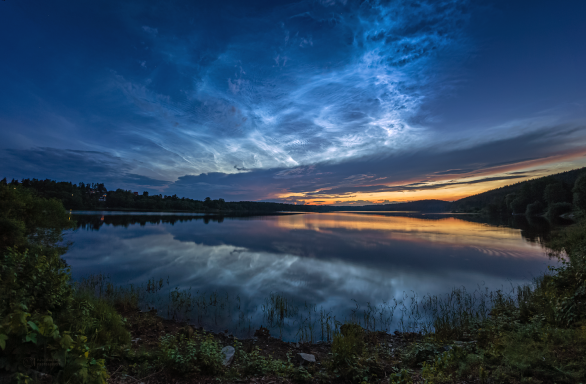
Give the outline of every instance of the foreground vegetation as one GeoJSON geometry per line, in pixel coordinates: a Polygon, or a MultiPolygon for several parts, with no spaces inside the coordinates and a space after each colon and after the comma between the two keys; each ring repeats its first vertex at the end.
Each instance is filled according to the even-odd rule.
{"type": "MultiPolygon", "coordinates": [[[[315,309],[306,316],[317,316],[300,328],[300,343],[286,343],[269,335],[269,329],[260,327],[253,339],[239,340],[226,332],[213,333],[178,322],[177,309],[188,304],[187,296],[178,291],[169,292],[176,305],[163,319],[155,310],[143,312],[145,295],[136,287],[115,287],[102,279],[73,282],[68,267],[61,257],[66,250],[61,244],[61,233],[72,225],[60,202],[38,196],[32,189],[19,186],[0,185],[0,382],[104,383],[245,381],[284,382],[488,383],[586,383],[586,221],[579,222],[556,233],[547,244],[554,256],[563,257],[564,263],[533,283],[510,292],[466,292],[458,289],[447,295],[405,299],[392,305],[384,320],[380,308],[367,308],[343,324],[315,309]],[[222,347],[233,346],[234,359],[225,365],[222,347]],[[299,352],[316,356],[315,364],[299,360],[299,352]],[[391,333],[392,326],[400,329],[391,333]]],[[[277,295],[266,299],[265,325],[278,325],[291,316],[299,316],[301,311],[277,295]]],[[[163,281],[148,281],[142,291],[155,292],[163,286],[163,281]]]]}

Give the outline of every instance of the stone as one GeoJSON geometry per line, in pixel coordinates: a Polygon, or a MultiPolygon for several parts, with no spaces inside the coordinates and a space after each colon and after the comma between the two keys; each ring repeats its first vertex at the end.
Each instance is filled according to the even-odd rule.
{"type": "Polygon", "coordinates": [[[315,355],[303,353],[298,353],[297,356],[297,360],[301,366],[307,365],[311,363],[316,363],[315,355]]]}
{"type": "Polygon", "coordinates": [[[231,346],[225,346],[221,351],[224,355],[224,360],[223,365],[226,366],[227,366],[233,361],[235,353],[235,348],[231,346]]]}

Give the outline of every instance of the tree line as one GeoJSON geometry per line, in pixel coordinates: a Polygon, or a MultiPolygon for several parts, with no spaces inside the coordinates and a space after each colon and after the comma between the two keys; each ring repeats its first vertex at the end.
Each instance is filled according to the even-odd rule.
{"type": "Polygon", "coordinates": [[[266,212],[289,211],[320,211],[320,206],[298,205],[281,203],[241,201],[237,202],[227,202],[221,198],[215,200],[208,197],[202,201],[183,197],[179,197],[175,194],[169,196],[160,194],[151,196],[147,191],[139,194],[129,190],[118,189],[109,191],[102,183],[82,183],[76,184],[69,182],[58,182],[53,180],[23,179],[19,182],[16,178],[9,182],[5,178],[0,181],[0,185],[15,187],[19,186],[35,191],[39,197],[59,200],[67,210],[124,209],[166,211],[214,212],[221,211],[262,211],[266,212]]]}
{"type": "Polygon", "coordinates": [[[453,202],[437,200],[425,200],[402,203],[379,205],[355,206],[299,205],[282,203],[245,201],[228,202],[221,198],[215,200],[208,197],[202,201],[173,195],[151,195],[147,192],[138,193],[124,189],[108,190],[103,183],[83,183],[59,182],[52,180],[25,179],[8,181],[4,178],[0,183],[4,186],[20,186],[35,192],[39,197],[59,200],[67,210],[94,210],[107,209],[202,212],[284,212],[373,211],[480,212],[496,215],[526,214],[530,216],[543,215],[556,217],[574,210],[586,211],[586,168],[574,170],[522,182],[495,189],[453,202]]]}
{"type": "Polygon", "coordinates": [[[525,214],[529,216],[544,215],[554,217],[576,210],[586,211],[586,168],[574,170],[513,184],[459,200],[453,203],[452,210],[456,212],[478,212],[483,211],[492,215],[525,214]]]}

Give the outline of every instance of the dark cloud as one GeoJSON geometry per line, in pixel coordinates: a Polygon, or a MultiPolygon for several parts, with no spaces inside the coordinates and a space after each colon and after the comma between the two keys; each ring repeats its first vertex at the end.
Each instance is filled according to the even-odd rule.
{"type": "Polygon", "coordinates": [[[115,157],[110,154],[93,151],[63,150],[52,148],[34,148],[27,150],[0,150],[0,174],[9,178],[23,178],[54,179],[59,181],[86,182],[104,182],[109,189],[122,188],[158,188],[166,186],[168,182],[151,178],[133,173],[131,165],[119,157],[115,157]]]}
{"type": "Polygon", "coordinates": [[[393,192],[402,192],[426,190],[432,190],[461,185],[469,185],[496,181],[517,179],[525,177],[524,175],[515,175],[513,176],[503,176],[484,178],[475,180],[447,182],[443,183],[426,183],[424,182],[401,185],[388,186],[384,185],[378,185],[363,187],[356,187],[348,191],[348,188],[331,189],[317,192],[308,192],[303,195],[308,198],[323,196],[326,196],[330,198],[345,197],[346,194],[357,193],[370,193],[393,192]]]}
{"type": "Polygon", "coordinates": [[[464,174],[468,174],[474,171],[474,169],[452,169],[450,170],[435,172],[436,175],[451,175],[464,174]]]}
{"type": "Polygon", "coordinates": [[[518,171],[508,172],[505,174],[512,175],[521,175],[526,176],[534,174],[538,174],[540,173],[547,172],[547,169],[543,168],[542,169],[538,169],[527,171],[518,171]]]}
{"type": "Polygon", "coordinates": [[[254,170],[236,174],[213,173],[196,176],[184,176],[169,186],[169,190],[178,194],[191,195],[200,198],[207,196],[226,196],[231,200],[275,200],[277,193],[297,193],[302,196],[287,199],[287,201],[304,201],[310,198],[350,199],[358,193],[402,192],[422,190],[432,190],[465,185],[472,185],[505,180],[515,180],[524,178],[541,170],[519,173],[507,173],[507,167],[522,167],[529,161],[539,160],[546,164],[553,157],[567,154],[559,150],[565,146],[563,139],[549,137],[549,133],[553,128],[549,127],[540,131],[456,151],[415,153],[372,159],[336,164],[317,164],[313,166],[284,169],[254,170]],[[451,175],[443,170],[456,169],[455,166],[463,166],[468,172],[453,173],[460,178],[474,178],[471,180],[446,180],[443,174],[451,175]],[[483,176],[479,173],[489,170],[502,168],[502,174],[495,176],[483,176]],[[495,164],[494,153],[498,151],[501,161],[495,164]],[[536,155],[528,158],[527,153],[536,155]],[[403,180],[413,180],[406,184],[403,180]],[[381,178],[385,184],[380,183],[381,178]]]}
{"type": "Polygon", "coordinates": [[[8,176],[105,181],[116,186],[166,191],[192,197],[221,196],[230,199],[279,199],[281,195],[297,194],[286,201],[304,201],[309,195],[348,198],[359,192],[431,189],[461,185],[459,179],[474,177],[491,181],[490,168],[510,172],[528,162],[546,162],[545,157],[575,152],[585,144],[583,91],[586,86],[586,50],[576,49],[572,39],[586,28],[580,17],[586,5],[573,0],[564,5],[493,1],[485,5],[465,0],[435,1],[316,1],[304,0],[193,2],[175,0],[162,4],[154,1],[50,2],[33,1],[29,7],[17,2],[1,2],[0,43],[8,60],[0,61],[0,147],[3,163],[0,169],[8,176]]]}

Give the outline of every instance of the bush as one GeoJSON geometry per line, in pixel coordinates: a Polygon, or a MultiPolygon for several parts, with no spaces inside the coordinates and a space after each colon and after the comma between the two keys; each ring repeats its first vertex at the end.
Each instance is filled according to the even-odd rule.
{"type": "Polygon", "coordinates": [[[401,369],[399,372],[389,375],[389,384],[413,384],[413,380],[410,373],[405,369],[401,369]]]}
{"type": "Polygon", "coordinates": [[[309,373],[304,369],[295,370],[289,358],[287,361],[269,358],[261,355],[260,349],[256,346],[249,354],[242,350],[241,344],[237,341],[235,345],[237,361],[236,364],[236,370],[241,374],[245,376],[263,376],[271,374],[281,376],[292,374],[302,381],[308,377],[309,373]]]}
{"type": "MultiPolygon", "coordinates": [[[[0,184],[0,252],[9,247],[15,248],[37,245],[56,248],[57,243],[62,240],[62,231],[73,226],[73,225],[61,203],[56,200],[40,198],[30,191],[21,187],[11,187],[0,184]]],[[[61,252],[65,250],[60,247],[61,252]]]]}
{"type": "Polygon", "coordinates": [[[547,185],[544,190],[543,198],[546,202],[549,205],[562,202],[567,202],[566,197],[567,193],[562,183],[553,183],[547,185]]]}
{"type": "Polygon", "coordinates": [[[583,174],[577,178],[574,185],[573,189],[572,189],[574,205],[581,210],[586,210],[586,174],[583,174]]]}
{"type": "Polygon", "coordinates": [[[333,339],[332,348],[333,361],[335,365],[345,365],[357,359],[357,357],[363,354],[365,346],[363,329],[358,324],[346,324],[341,327],[341,333],[335,335],[333,339]]]}
{"type": "Polygon", "coordinates": [[[568,203],[556,203],[551,205],[550,205],[546,214],[548,217],[553,218],[558,217],[566,213],[568,213],[572,211],[572,204],[568,203]]]}
{"type": "Polygon", "coordinates": [[[87,292],[79,291],[76,290],[73,295],[73,299],[68,311],[63,313],[63,319],[60,319],[61,323],[86,335],[89,337],[88,344],[92,349],[96,356],[102,357],[127,348],[131,342],[131,336],[126,326],[125,321],[112,304],[106,299],[97,297],[87,292]]]}
{"type": "Polygon", "coordinates": [[[72,289],[70,285],[70,271],[56,249],[36,247],[31,251],[18,252],[10,248],[0,256],[0,316],[4,316],[16,305],[22,305],[32,312],[58,311],[68,307],[72,300],[72,289]]]}
{"type": "Polygon", "coordinates": [[[54,322],[49,311],[45,315],[25,313],[26,307],[22,306],[6,316],[0,325],[0,347],[2,351],[0,355],[0,369],[18,373],[21,379],[26,379],[30,368],[38,369],[34,362],[38,361],[45,366],[43,370],[47,373],[60,378],[60,382],[105,384],[108,378],[104,360],[96,360],[92,354],[87,344],[87,338],[81,334],[72,335],[68,332],[60,333],[59,328],[54,322]]]}
{"type": "MultiPolygon", "coordinates": [[[[517,297],[496,295],[489,317],[480,319],[470,332],[475,341],[451,346],[448,351],[437,354],[429,343],[415,343],[403,355],[402,360],[410,364],[425,360],[421,374],[426,383],[483,382],[506,383],[582,383],[586,375],[586,220],[553,233],[545,245],[552,250],[551,256],[563,256],[560,267],[549,267],[553,273],[536,280],[533,285],[516,288],[517,297]]],[[[439,340],[436,333],[434,339],[439,340]]]]}
{"type": "Polygon", "coordinates": [[[162,367],[168,368],[180,374],[201,373],[213,375],[219,375],[223,373],[224,369],[223,363],[224,355],[222,354],[220,345],[214,340],[212,334],[204,334],[195,333],[192,340],[184,335],[172,336],[174,335],[167,335],[161,338],[159,349],[158,364],[162,367]]]}
{"type": "Polygon", "coordinates": [[[528,205],[527,206],[525,213],[528,216],[535,216],[541,214],[543,210],[543,206],[541,202],[537,201],[535,201],[535,202],[528,205]]]}
{"type": "Polygon", "coordinates": [[[517,214],[525,212],[527,207],[527,203],[525,199],[520,197],[516,197],[511,203],[510,206],[513,213],[517,213],[517,214]]]}
{"type": "Polygon", "coordinates": [[[66,248],[58,246],[63,230],[72,226],[67,213],[59,202],[38,197],[25,189],[0,184],[0,228],[10,230],[1,234],[0,250],[0,368],[13,372],[18,380],[27,381],[31,366],[25,362],[43,361],[49,357],[57,363],[48,367],[49,374],[59,382],[82,383],[105,383],[108,376],[102,357],[130,343],[130,336],[122,319],[108,302],[76,290],[72,287],[69,267],[61,257],[66,248]]]}
{"type": "Polygon", "coordinates": [[[364,331],[358,324],[344,324],[341,328],[341,333],[335,334],[332,344],[331,353],[331,358],[327,365],[329,370],[336,376],[352,382],[360,383],[365,381],[368,382],[372,378],[384,374],[378,363],[378,357],[375,351],[367,351],[364,339],[364,331]]]}

